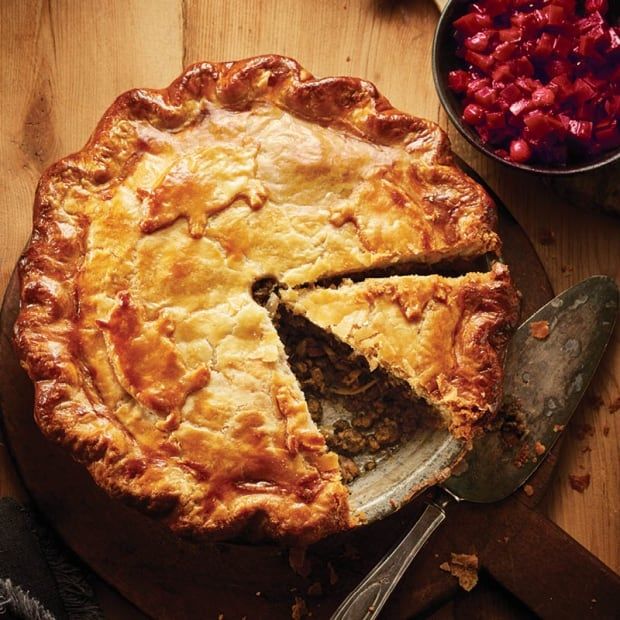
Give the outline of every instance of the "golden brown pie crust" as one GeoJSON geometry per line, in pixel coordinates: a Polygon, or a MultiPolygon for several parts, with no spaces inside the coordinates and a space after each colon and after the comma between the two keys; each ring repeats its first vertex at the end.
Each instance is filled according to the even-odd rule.
{"type": "Polygon", "coordinates": [[[324,439],[310,419],[305,401],[266,310],[251,300],[251,282],[270,275],[286,286],[295,286],[340,274],[407,261],[429,263],[499,252],[494,206],[485,191],[453,165],[446,135],[434,124],[396,111],[369,83],[351,77],[316,79],[289,58],[267,56],[235,62],[193,65],[165,91],[135,90],[121,95],[106,113],[84,148],[47,169],[36,193],[32,241],[20,262],[21,306],[14,338],[24,366],[35,384],[35,417],[42,431],[87,466],[95,481],[113,495],[156,515],[176,531],[212,539],[227,538],[245,530],[284,541],[308,543],[354,524],[335,455],[326,451],[324,439]]]}

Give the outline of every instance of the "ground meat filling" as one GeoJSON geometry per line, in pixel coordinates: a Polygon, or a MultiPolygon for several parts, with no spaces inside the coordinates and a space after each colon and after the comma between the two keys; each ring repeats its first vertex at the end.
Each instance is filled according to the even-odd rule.
{"type": "Polygon", "coordinates": [[[437,426],[437,416],[425,402],[414,397],[406,384],[380,369],[370,370],[366,361],[354,353],[350,347],[318,328],[302,317],[293,314],[280,304],[275,311],[274,322],[284,344],[290,366],[297,377],[306,398],[311,416],[322,432],[330,449],[338,453],[344,483],[350,482],[366,471],[374,469],[378,460],[387,458],[397,450],[399,445],[410,438],[419,426],[437,426]]]}

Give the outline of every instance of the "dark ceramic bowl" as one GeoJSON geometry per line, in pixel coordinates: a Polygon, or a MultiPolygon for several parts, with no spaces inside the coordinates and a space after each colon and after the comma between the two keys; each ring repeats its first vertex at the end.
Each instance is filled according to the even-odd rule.
{"type": "MultiPolygon", "coordinates": [[[[435,85],[441,102],[451,121],[467,141],[489,157],[508,167],[534,173],[552,176],[570,175],[596,170],[615,161],[620,161],[620,148],[609,151],[594,158],[575,164],[554,166],[538,164],[533,165],[516,163],[503,159],[494,153],[492,149],[482,143],[475,129],[464,123],[461,118],[462,105],[457,96],[448,88],[447,79],[449,71],[458,68],[463,68],[462,62],[456,55],[456,42],[453,35],[454,30],[451,24],[466,11],[472,0],[449,0],[441,14],[435,33],[433,45],[433,57],[432,66],[435,85]]],[[[616,13],[620,7],[620,1],[617,8],[611,3],[616,13]]]]}

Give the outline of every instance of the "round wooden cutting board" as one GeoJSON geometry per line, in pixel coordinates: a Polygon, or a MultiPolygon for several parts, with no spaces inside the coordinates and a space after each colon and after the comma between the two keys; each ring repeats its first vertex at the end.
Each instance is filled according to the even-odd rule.
{"type": "MultiPolygon", "coordinates": [[[[288,552],[275,546],[223,544],[199,545],[178,538],[149,518],[111,499],[94,484],[84,468],[75,462],[63,451],[44,439],[33,421],[32,385],[19,366],[11,344],[13,323],[18,309],[18,283],[15,274],[7,290],[1,317],[0,389],[4,427],[9,446],[25,485],[38,509],[69,546],[100,576],[151,617],[172,619],[223,618],[289,618],[296,596],[303,598],[314,619],[327,618],[348,592],[401,535],[420,511],[420,498],[381,522],[330,539],[314,546],[308,553],[311,573],[305,577],[295,574],[289,565],[288,552]]],[[[543,267],[526,235],[505,208],[500,207],[500,233],[504,242],[504,257],[523,296],[522,316],[528,316],[552,297],[552,291],[543,267]]],[[[437,568],[440,562],[428,552],[413,567],[418,598],[432,595],[454,579],[437,568]],[[435,570],[424,568],[431,560],[435,570]]],[[[389,618],[406,617],[412,593],[398,587],[388,608],[389,618]]],[[[433,551],[451,526],[449,522],[429,545],[433,551]]]]}

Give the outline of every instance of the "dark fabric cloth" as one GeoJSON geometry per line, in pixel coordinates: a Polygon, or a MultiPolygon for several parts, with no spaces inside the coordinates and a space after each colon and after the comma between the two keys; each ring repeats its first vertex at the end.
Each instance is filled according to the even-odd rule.
{"type": "MultiPolygon", "coordinates": [[[[1,498],[0,503],[0,578],[10,579],[13,584],[19,586],[37,600],[51,613],[59,620],[66,620],[67,616],[59,594],[56,581],[46,561],[31,517],[27,511],[11,498],[1,498]]],[[[16,617],[9,612],[0,616],[2,620],[6,618],[16,617]]]]}

